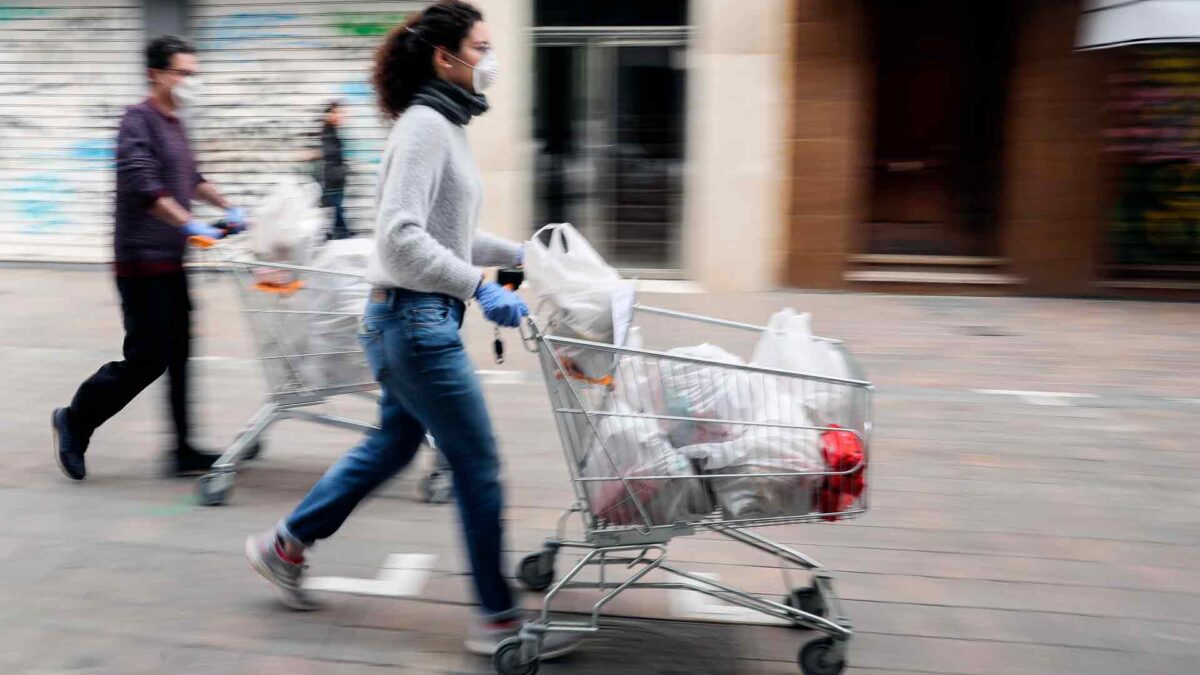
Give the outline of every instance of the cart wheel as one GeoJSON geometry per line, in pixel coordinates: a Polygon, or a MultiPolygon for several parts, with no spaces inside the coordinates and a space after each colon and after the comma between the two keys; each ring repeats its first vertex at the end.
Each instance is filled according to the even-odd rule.
{"type": "Polygon", "coordinates": [[[196,492],[198,500],[202,505],[211,506],[218,506],[226,503],[233,489],[233,473],[209,473],[198,478],[196,484],[196,492]]]}
{"type": "Polygon", "coordinates": [[[258,459],[262,451],[262,441],[257,441],[247,447],[243,455],[243,460],[247,461],[258,459]]]}
{"type": "Polygon", "coordinates": [[[541,551],[524,557],[518,565],[517,576],[525,587],[533,591],[544,591],[552,584],[555,575],[554,564],[554,553],[546,551],[541,551]]]}
{"type": "Polygon", "coordinates": [[[512,637],[500,643],[493,657],[493,664],[498,675],[534,675],[538,672],[540,661],[536,658],[527,663],[523,662],[521,654],[522,642],[519,637],[512,637]]]}
{"type": "Polygon", "coordinates": [[[814,640],[803,646],[799,653],[798,659],[799,665],[804,675],[839,675],[844,671],[846,664],[844,658],[838,658],[834,661],[831,653],[834,649],[834,642],[832,638],[825,637],[814,640]]]}
{"type": "Polygon", "coordinates": [[[789,595],[783,599],[783,604],[813,615],[824,618],[827,613],[827,607],[823,595],[816,586],[807,586],[793,589],[789,595]]]}
{"type": "Polygon", "coordinates": [[[418,485],[422,501],[431,504],[444,504],[451,500],[453,492],[453,485],[448,475],[442,472],[435,471],[421,478],[418,485]]]}

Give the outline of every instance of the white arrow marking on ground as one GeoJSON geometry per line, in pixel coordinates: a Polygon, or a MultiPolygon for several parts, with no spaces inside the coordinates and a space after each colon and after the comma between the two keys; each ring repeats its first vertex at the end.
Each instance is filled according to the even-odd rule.
{"type": "Polygon", "coordinates": [[[314,577],[307,580],[304,585],[306,590],[327,591],[363,595],[395,597],[414,597],[419,595],[437,560],[437,556],[430,554],[392,554],[387,557],[376,579],[365,579],[345,577],[314,577]]]}
{"type": "Polygon", "coordinates": [[[976,393],[988,395],[1013,396],[1028,404],[1046,406],[1069,406],[1071,400],[1084,399],[1094,399],[1099,397],[1093,394],[1066,392],[1003,390],[977,389],[976,393]]]}
{"type": "MultiPolygon", "coordinates": [[[[752,609],[722,602],[702,593],[680,589],[670,592],[670,605],[673,616],[679,618],[736,623],[745,623],[775,625],[792,625],[791,622],[764,614],[752,609]]],[[[699,577],[719,581],[719,574],[695,573],[699,577]]],[[[705,587],[699,582],[684,578],[685,584],[695,587],[705,587]]]]}

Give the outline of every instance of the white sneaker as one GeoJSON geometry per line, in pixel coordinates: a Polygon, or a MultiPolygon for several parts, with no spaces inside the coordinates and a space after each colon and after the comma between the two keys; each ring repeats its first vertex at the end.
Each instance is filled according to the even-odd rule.
{"type": "Polygon", "coordinates": [[[309,611],[320,609],[320,605],[302,588],[303,578],[308,565],[291,563],[281,558],[276,550],[276,536],[274,530],[269,530],[256,536],[248,537],[245,544],[245,553],[252,567],[262,576],[277,588],[282,603],[293,610],[302,611],[309,611]]]}

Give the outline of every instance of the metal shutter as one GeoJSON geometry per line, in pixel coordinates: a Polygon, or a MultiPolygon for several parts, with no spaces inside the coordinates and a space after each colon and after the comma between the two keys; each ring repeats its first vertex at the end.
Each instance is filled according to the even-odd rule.
{"type": "Polygon", "coordinates": [[[0,259],[84,261],[100,262],[111,259],[112,204],[114,176],[112,168],[116,127],[123,109],[144,95],[142,6],[140,0],[22,0],[0,4],[0,259]]]}
{"type": "Polygon", "coordinates": [[[347,106],[341,135],[351,171],[346,194],[347,219],[352,230],[373,229],[376,171],[387,131],[375,106],[369,79],[374,51],[388,30],[428,3],[327,0],[195,0],[192,9],[193,34],[198,43],[206,95],[201,113],[194,125],[193,144],[206,177],[237,202],[253,206],[283,173],[310,171],[314,164],[302,160],[304,152],[316,150],[322,107],[335,98],[347,106]]]}

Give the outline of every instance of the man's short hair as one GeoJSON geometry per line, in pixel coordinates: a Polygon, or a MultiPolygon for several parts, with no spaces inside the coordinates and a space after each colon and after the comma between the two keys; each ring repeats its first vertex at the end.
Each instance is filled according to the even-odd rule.
{"type": "Polygon", "coordinates": [[[153,69],[166,69],[170,67],[171,58],[176,54],[196,54],[196,48],[192,42],[182,37],[171,35],[157,37],[149,43],[146,50],[147,67],[153,69]]]}

